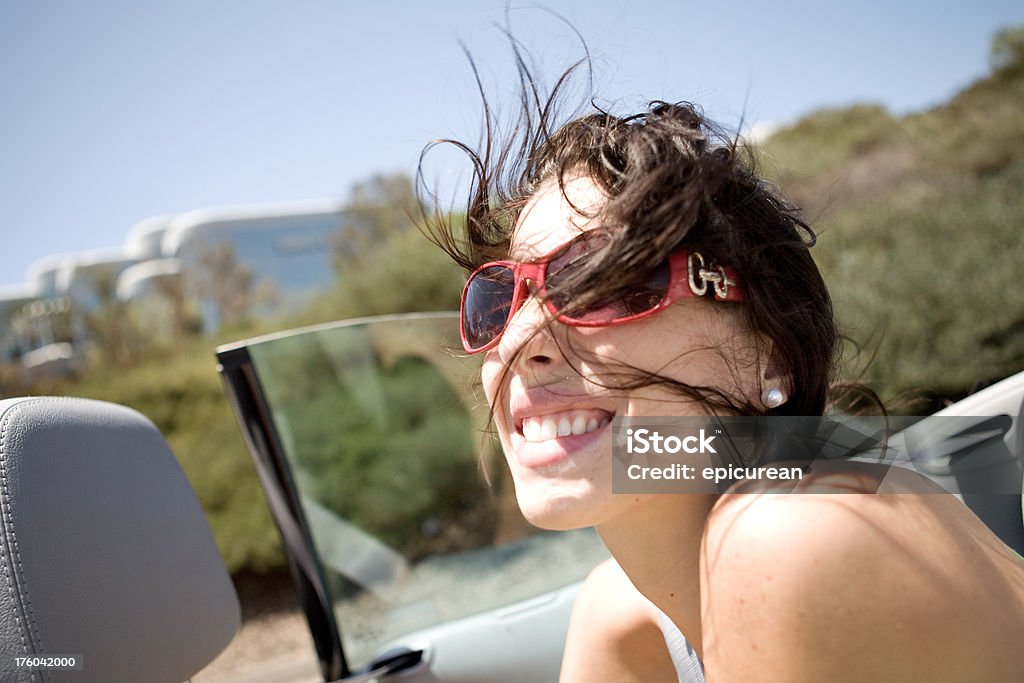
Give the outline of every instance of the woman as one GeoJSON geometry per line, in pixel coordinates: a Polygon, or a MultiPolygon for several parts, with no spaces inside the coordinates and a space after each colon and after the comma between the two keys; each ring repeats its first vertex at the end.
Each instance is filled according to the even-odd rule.
{"type": "MultiPolygon", "coordinates": [[[[483,353],[482,381],[523,512],[532,523],[551,530],[595,526],[616,562],[596,569],[580,595],[570,629],[562,671],[563,681],[696,680],[729,681],[1024,681],[1024,572],[1019,559],[956,499],[937,495],[781,495],[765,485],[758,494],[615,495],[611,485],[612,418],[632,416],[741,415],[822,415],[834,380],[838,337],[826,288],[809,252],[815,236],[788,203],[757,175],[737,141],[719,134],[693,105],[655,103],[644,113],[622,118],[597,111],[554,129],[555,97],[540,101],[524,68],[524,104],[518,139],[497,147],[489,113],[484,153],[470,152],[476,170],[464,237],[447,225],[435,226],[436,240],[472,274],[463,296],[463,340],[468,353],[483,353]],[[673,658],[667,657],[660,633],[668,636],[673,658]]],[[[926,485],[910,481],[896,492],[926,485]]]]}

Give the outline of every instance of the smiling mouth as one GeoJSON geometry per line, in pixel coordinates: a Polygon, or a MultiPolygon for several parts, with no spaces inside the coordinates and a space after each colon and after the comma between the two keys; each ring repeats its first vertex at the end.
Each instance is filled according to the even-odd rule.
{"type": "Polygon", "coordinates": [[[552,414],[526,417],[519,421],[517,425],[517,430],[527,442],[536,443],[554,440],[563,437],[587,434],[602,428],[610,422],[613,414],[603,410],[571,410],[552,414]]]}

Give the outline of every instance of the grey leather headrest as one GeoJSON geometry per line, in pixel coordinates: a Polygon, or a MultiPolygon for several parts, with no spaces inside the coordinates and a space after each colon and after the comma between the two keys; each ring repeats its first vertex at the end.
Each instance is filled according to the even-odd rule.
{"type": "Polygon", "coordinates": [[[240,622],[237,598],[196,497],[164,439],[151,422],[131,409],[103,402],[68,398],[28,398],[0,400],[0,652],[2,681],[129,681],[135,683],[184,681],[208,663],[230,642],[240,622]],[[34,671],[9,667],[13,658],[27,655],[81,655],[81,671],[34,671]]]}

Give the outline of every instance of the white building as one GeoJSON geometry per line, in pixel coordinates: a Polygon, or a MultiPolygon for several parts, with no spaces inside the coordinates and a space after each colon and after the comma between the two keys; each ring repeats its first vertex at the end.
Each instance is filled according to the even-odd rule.
{"type": "Polygon", "coordinates": [[[346,221],[341,201],[325,200],[260,206],[204,209],[176,215],[154,216],[133,226],[123,247],[49,256],[30,265],[27,283],[0,288],[0,362],[51,363],[81,357],[90,341],[89,316],[103,306],[119,306],[118,314],[136,316],[145,328],[161,334],[190,316],[204,332],[214,331],[232,314],[258,318],[301,307],[331,286],[335,278],[334,251],[346,221]]]}
{"type": "Polygon", "coordinates": [[[16,329],[16,322],[19,312],[26,306],[37,299],[37,291],[33,283],[0,286],[0,344],[0,362],[8,362],[19,357],[25,352],[31,349],[31,344],[23,343],[16,329]]]}
{"type": "Polygon", "coordinates": [[[204,331],[215,330],[223,321],[225,302],[216,301],[227,292],[217,291],[226,287],[240,289],[237,279],[249,272],[250,301],[243,303],[247,314],[261,317],[301,306],[326,289],[334,281],[333,250],[345,223],[342,203],[335,201],[311,201],[280,205],[199,210],[179,215],[168,223],[161,247],[162,257],[178,259],[189,296],[201,301],[204,331]],[[224,271],[236,268],[233,274],[224,271]]]}

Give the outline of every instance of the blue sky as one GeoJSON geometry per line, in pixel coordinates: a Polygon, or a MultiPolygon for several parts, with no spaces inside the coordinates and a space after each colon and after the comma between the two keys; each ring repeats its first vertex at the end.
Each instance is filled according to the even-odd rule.
{"type": "MultiPolygon", "coordinates": [[[[264,1],[0,0],[0,285],[25,281],[26,266],[41,256],[121,245],[131,225],[146,217],[204,207],[345,196],[351,184],[379,172],[413,171],[422,146],[433,137],[474,138],[480,109],[459,39],[474,53],[497,101],[512,95],[509,48],[493,24],[503,21],[505,2],[467,0],[424,2],[264,1]]],[[[988,44],[997,28],[1024,22],[1024,3],[996,0],[985,2],[818,2],[722,3],[702,1],[551,0],[544,5],[565,17],[584,35],[595,58],[597,93],[610,103],[627,106],[651,99],[696,101],[723,123],[785,123],[816,109],[864,101],[880,103],[899,113],[927,108],[986,73],[988,44]]],[[[579,45],[561,21],[531,5],[512,4],[511,26],[551,75],[580,55],[579,45]]],[[[443,155],[432,168],[442,186],[459,172],[443,155]]]]}

